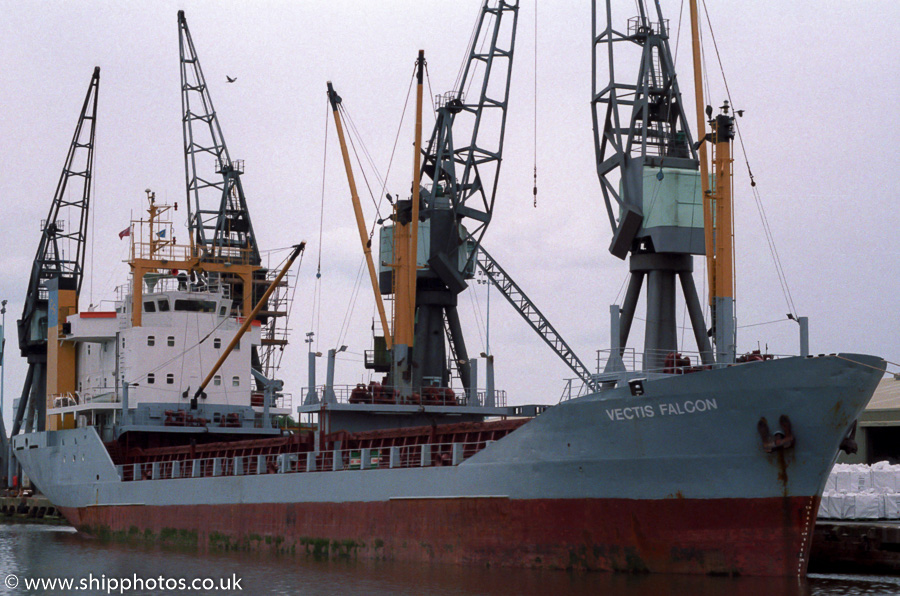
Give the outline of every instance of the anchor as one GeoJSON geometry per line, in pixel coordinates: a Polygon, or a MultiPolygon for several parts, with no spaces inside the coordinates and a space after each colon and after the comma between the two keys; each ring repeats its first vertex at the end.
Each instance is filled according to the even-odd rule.
{"type": "Polygon", "coordinates": [[[774,434],[770,432],[768,423],[765,417],[761,417],[757,425],[757,429],[763,442],[763,448],[767,453],[771,453],[776,450],[781,449],[787,449],[793,447],[795,440],[792,431],[792,427],[790,419],[786,415],[782,414],[779,419],[780,430],[776,430],[774,434]]]}

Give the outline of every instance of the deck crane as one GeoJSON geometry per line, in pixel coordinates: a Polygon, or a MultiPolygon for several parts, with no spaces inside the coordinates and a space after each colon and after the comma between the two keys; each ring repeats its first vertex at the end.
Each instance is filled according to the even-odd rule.
{"type": "MultiPolygon", "coordinates": [[[[429,243],[424,250],[410,248],[410,252],[430,255],[417,264],[415,295],[416,318],[412,371],[410,380],[396,379],[400,374],[390,359],[394,341],[380,300],[376,300],[384,334],[376,337],[376,347],[365,366],[393,375],[389,382],[402,393],[404,387],[420,388],[437,382],[444,387],[449,383],[444,336],[448,341],[467,394],[472,386],[467,355],[456,309],[456,297],[466,286],[465,279],[471,278],[476,264],[523,318],[591,390],[598,388],[596,379],[532,301],[481,245],[481,238],[490,220],[500,162],[518,3],[485,4],[479,16],[476,38],[470,50],[458,89],[438,98],[438,118],[424,157],[424,164],[419,172],[432,179],[431,190],[421,189],[421,219],[427,232],[411,234],[429,243]],[[499,111],[499,139],[493,152],[478,134],[485,109],[499,111]],[[500,82],[505,84],[503,97],[494,97],[488,93],[488,79],[495,60],[507,68],[500,82]],[[471,89],[477,64],[484,64],[478,103],[464,102],[464,90],[471,89]],[[469,144],[454,148],[452,136],[463,137],[462,130],[472,135],[469,144]],[[486,52],[475,51],[479,44],[485,44],[489,39],[492,47],[486,52]],[[466,216],[475,221],[471,231],[461,223],[466,216]],[[500,22],[505,12],[512,12],[504,24],[500,22]],[[476,207],[465,204],[472,198],[476,207]]],[[[397,286],[392,277],[399,268],[393,254],[397,228],[414,221],[415,201],[400,200],[392,217],[395,225],[384,227],[381,238],[382,259],[378,293],[396,295],[397,286]]],[[[364,251],[374,280],[374,268],[339,115],[342,101],[329,81],[328,94],[335,120],[364,251]]],[[[421,93],[423,54],[420,50],[417,66],[417,97],[421,93]]],[[[395,332],[398,312],[406,310],[398,299],[395,308],[395,332]]]]}
{"type": "MultiPolygon", "coordinates": [[[[451,380],[444,338],[449,342],[463,387],[471,395],[470,367],[457,309],[457,297],[467,286],[466,280],[473,277],[477,250],[491,217],[501,161],[519,1],[487,0],[483,4],[462,74],[455,89],[438,97],[436,121],[433,131],[422,153],[419,215],[420,227],[419,241],[425,244],[417,252],[426,258],[416,266],[415,303],[416,317],[411,364],[404,374],[413,388],[436,384],[446,388],[451,380]]],[[[414,209],[411,199],[398,201],[396,217],[408,221],[414,209]]],[[[392,293],[392,270],[380,274],[381,293],[392,293]]],[[[392,233],[388,225],[382,228],[382,247],[392,245],[384,236],[392,233]]]]}
{"type": "MultiPolygon", "coordinates": [[[[224,265],[235,271],[239,268],[252,268],[252,283],[245,283],[247,277],[219,271],[217,275],[232,286],[234,313],[246,315],[266,289],[268,271],[261,266],[261,258],[241,180],[244,169],[243,160],[232,159],[228,150],[184,13],[180,10],[178,14],[183,134],[189,234],[194,255],[202,265],[193,274],[209,276],[209,270],[224,265]]],[[[264,326],[272,318],[286,313],[269,311],[266,307],[257,318],[264,326]]],[[[262,360],[269,362],[269,356],[261,357],[255,346],[252,357],[253,369],[262,370],[262,360]]],[[[273,349],[284,341],[263,337],[263,350],[273,349]]],[[[275,333],[274,326],[269,325],[271,334],[275,333]]]]}
{"type": "Polygon", "coordinates": [[[55,342],[59,326],[67,315],[76,312],[83,277],[93,165],[93,157],[100,68],[95,67],[48,215],[41,223],[42,234],[30,274],[22,317],[17,321],[20,352],[29,364],[18,407],[14,414],[12,434],[46,429],[47,396],[63,391],[74,391],[74,388],[56,387],[56,374],[48,381],[48,342],[55,342]],[[72,194],[67,193],[70,180],[73,184],[72,194]]]}
{"type": "Polygon", "coordinates": [[[627,20],[627,33],[614,28],[611,0],[607,0],[602,15],[593,1],[593,81],[592,112],[597,170],[613,235],[609,251],[622,260],[630,254],[630,277],[621,313],[617,350],[607,367],[619,366],[645,277],[647,281],[647,320],[644,347],[644,369],[663,369],[667,356],[677,354],[675,281],[678,276],[703,365],[712,363],[712,352],[693,276],[693,256],[705,253],[703,186],[699,160],[685,112],[669,46],[668,22],[662,18],[658,0],[655,4],[655,19],[644,0],[637,2],[639,14],[627,20]],[[608,67],[609,82],[597,79],[600,66],[608,67]],[[632,77],[637,69],[637,83],[632,77]]]}
{"type": "Polygon", "coordinates": [[[183,11],[178,11],[180,61],[186,186],[189,213],[188,222],[192,242],[205,260],[220,261],[239,258],[253,265],[260,265],[261,260],[240,178],[243,171],[243,162],[230,157],[183,11]],[[197,164],[205,157],[212,158],[205,162],[197,164]]]}

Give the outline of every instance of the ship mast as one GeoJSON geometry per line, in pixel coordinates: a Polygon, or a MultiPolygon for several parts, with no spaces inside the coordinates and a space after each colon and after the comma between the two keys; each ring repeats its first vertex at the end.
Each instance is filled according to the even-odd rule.
{"type": "Polygon", "coordinates": [[[722,104],[720,114],[713,118],[711,106],[704,109],[697,0],[689,0],[692,25],[692,42],[700,168],[703,199],[706,256],[709,287],[709,301],[712,311],[712,327],[716,349],[716,361],[720,363],[733,363],[735,355],[734,294],[733,267],[733,214],[731,154],[731,143],[734,137],[734,117],[729,113],[730,107],[727,100],[722,104]],[[709,167],[705,142],[712,141],[714,188],[710,189],[709,167]],[[704,110],[711,126],[711,133],[706,135],[704,110]]]}
{"type": "Polygon", "coordinates": [[[394,344],[392,350],[393,385],[399,390],[401,397],[408,397],[413,393],[411,353],[415,343],[416,328],[415,324],[416,302],[418,220],[419,216],[421,171],[420,167],[423,99],[424,60],[424,50],[419,50],[416,65],[416,110],[412,196],[408,210],[398,202],[394,205],[393,221],[393,270],[392,281],[395,300],[393,323],[394,344]]]}

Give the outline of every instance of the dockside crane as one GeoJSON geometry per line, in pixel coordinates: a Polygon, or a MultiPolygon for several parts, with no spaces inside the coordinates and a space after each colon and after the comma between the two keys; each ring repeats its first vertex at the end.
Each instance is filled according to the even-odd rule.
{"type": "Polygon", "coordinates": [[[221,261],[237,259],[252,265],[260,265],[261,259],[240,177],[243,172],[243,160],[232,160],[228,151],[184,13],[178,11],[182,109],[186,186],[189,213],[188,223],[192,241],[204,260],[221,261]]]}
{"type": "MultiPolygon", "coordinates": [[[[329,81],[328,95],[335,122],[363,248],[375,291],[383,335],[375,337],[375,348],[366,359],[367,368],[389,373],[388,383],[402,395],[423,388],[449,385],[451,372],[447,364],[452,359],[468,396],[474,383],[457,311],[457,296],[465,289],[477,266],[538,335],[592,391],[599,387],[597,380],[543,314],[481,244],[493,207],[501,158],[518,7],[517,2],[484,3],[473,40],[456,89],[437,98],[437,120],[425,151],[417,147],[416,178],[413,183],[413,199],[396,201],[390,223],[381,230],[381,270],[377,280],[342,126],[342,100],[329,81]],[[393,328],[389,324],[379,294],[394,294],[393,328]],[[474,86],[479,93],[477,101],[465,102],[465,93],[474,86]],[[431,179],[431,189],[419,185],[423,176],[431,179]],[[409,292],[401,278],[409,274],[412,280],[409,292]],[[453,136],[466,141],[456,147],[453,136]],[[409,295],[414,296],[412,309],[408,308],[409,295]],[[449,345],[451,356],[448,360],[445,346],[449,345]]],[[[420,111],[424,54],[420,51],[416,69],[417,89],[416,144],[420,138],[421,122],[420,111]]]]}
{"type": "Polygon", "coordinates": [[[700,162],[685,113],[669,43],[668,22],[663,19],[658,0],[652,15],[645,0],[637,1],[638,15],[628,19],[625,32],[614,26],[611,0],[605,1],[605,11],[598,11],[598,0],[593,1],[593,83],[592,110],[597,170],[613,236],[609,251],[621,260],[630,256],[630,277],[620,315],[618,340],[606,370],[621,369],[621,351],[625,348],[644,280],[646,279],[646,331],[644,341],[644,369],[663,369],[667,358],[677,358],[676,276],[680,282],[702,364],[711,364],[714,359],[693,277],[693,255],[702,255],[708,250],[704,232],[705,183],[700,172],[700,162]],[[608,70],[608,81],[601,81],[598,74],[603,67],[608,70]]]}
{"type": "Polygon", "coordinates": [[[41,223],[42,234],[30,274],[22,317],[17,321],[20,352],[29,364],[19,404],[14,416],[11,434],[47,429],[46,411],[53,394],[75,389],[55,386],[58,381],[55,374],[48,384],[48,343],[56,341],[59,326],[65,317],[76,312],[83,277],[91,188],[97,104],[101,68],[95,67],[48,215],[41,223]]]}
{"type": "MultiPolygon", "coordinates": [[[[423,235],[425,262],[416,264],[414,345],[408,375],[414,388],[436,383],[449,387],[450,377],[445,340],[449,345],[465,391],[473,396],[469,359],[457,310],[457,297],[467,286],[466,280],[473,278],[478,247],[491,219],[501,161],[518,14],[518,1],[488,0],[483,4],[461,76],[455,89],[438,97],[436,123],[422,154],[420,203],[414,207],[412,199],[398,201],[396,212],[401,224],[409,219],[417,206],[423,235]]],[[[381,272],[381,292],[389,294],[394,286],[391,270],[381,272]]],[[[393,232],[386,226],[382,231],[382,246],[389,244],[383,236],[393,232]]]]}
{"type": "MultiPolygon", "coordinates": [[[[260,254],[241,180],[244,169],[243,160],[231,159],[200,63],[184,12],[179,10],[178,15],[183,134],[189,234],[194,255],[204,267],[194,273],[199,275],[223,265],[234,269],[246,267],[253,269],[251,287],[245,287],[246,276],[231,275],[226,271],[218,271],[219,277],[231,285],[234,313],[245,316],[258,301],[268,285],[268,271],[262,267],[260,254]]],[[[265,326],[262,349],[269,351],[286,344],[286,340],[276,338],[275,317],[286,316],[286,311],[270,311],[267,305],[256,318],[265,326]]],[[[255,346],[252,357],[252,368],[259,370],[271,367],[271,353],[261,355],[255,346]]]]}

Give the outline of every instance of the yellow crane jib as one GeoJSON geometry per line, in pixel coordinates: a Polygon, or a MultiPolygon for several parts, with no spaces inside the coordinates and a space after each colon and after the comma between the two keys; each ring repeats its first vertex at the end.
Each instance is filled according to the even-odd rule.
{"type": "Polygon", "coordinates": [[[366,225],[353,174],[338,107],[341,102],[341,98],[334,90],[332,83],[328,80],[327,85],[328,97],[331,105],[351,195],[352,202],[357,225],[374,294],[377,308],[381,322],[387,349],[392,349],[392,338],[382,298],[379,289],[378,280],[371,252],[371,243],[366,232],[366,225]]]}
{"type": "Polygon", "coordinates": [[[304,250],[306,245],[305,240],[299,244],[295,246],[285,266],[268,287],[249,315],[245,316],[243,323],[216,363],[196,391],[192,400],[191,407],[195,408],[197,398],[201,397],[205,388],[233,350],[252,323],[261,309],[267,302],[270,296],[286,274],[296,259],[304,250]]]}

